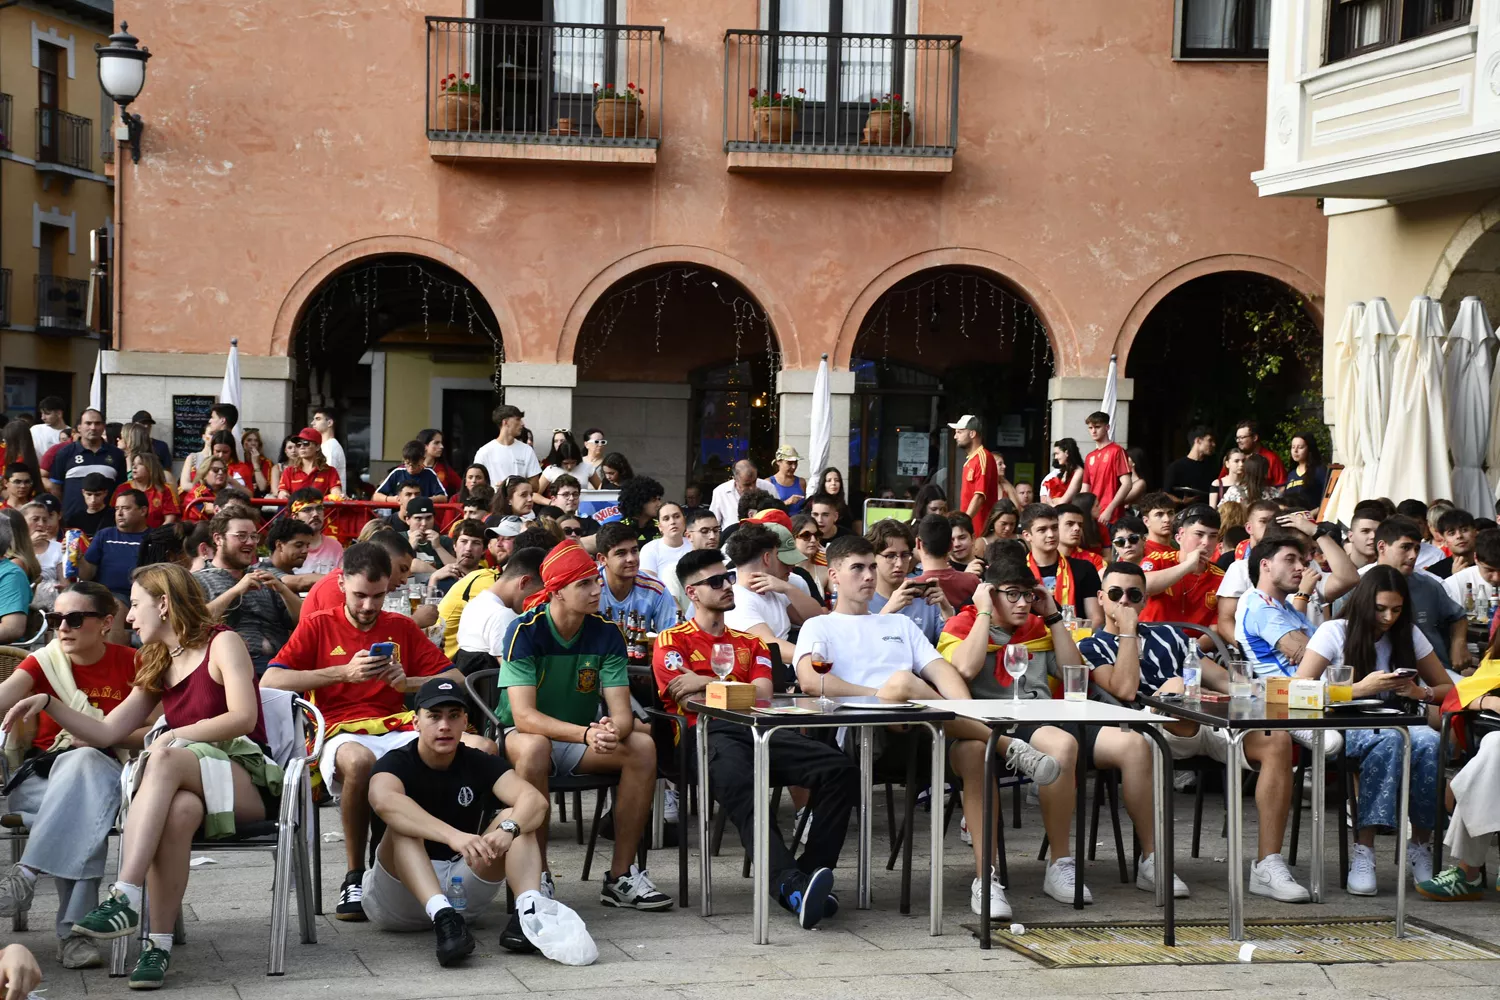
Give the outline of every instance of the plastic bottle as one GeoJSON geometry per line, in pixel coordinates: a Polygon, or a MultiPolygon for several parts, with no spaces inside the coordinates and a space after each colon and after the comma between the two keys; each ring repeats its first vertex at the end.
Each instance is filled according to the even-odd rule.
{"type": "Polygon", "coordinates": [[[453,876],[451,882],[447,896],[454,910],[460,914],[465,912],[467,903],[465,886],[464,888],[462,876],[453,876]]]}

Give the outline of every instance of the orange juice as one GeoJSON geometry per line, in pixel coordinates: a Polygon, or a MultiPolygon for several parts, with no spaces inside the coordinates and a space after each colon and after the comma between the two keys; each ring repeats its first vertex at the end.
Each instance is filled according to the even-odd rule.
{"type": "Polygon", "coordinates": [[[1328,687],[1328,693],[1329,701],[1333,703],[1344,702],[1350,702],[1353,698],[1353,685],[1336,685],[1330,684],[1328,687]]]}

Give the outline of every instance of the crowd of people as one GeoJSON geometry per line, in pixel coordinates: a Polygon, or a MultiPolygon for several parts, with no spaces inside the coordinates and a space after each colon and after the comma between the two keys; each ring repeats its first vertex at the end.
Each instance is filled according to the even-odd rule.
{"type": "MultiPolygon", "coordinates": [[[[1052,699],[1065,666],[1088,667],[1091,696],[1130,705],[1143,695],[1179,693],[1193,670],[1205,689],[1228,690],[1231,667],[1203,631],[1212,632],[1259,677],[1314,677],[1352,665],[1354,696],[1406,700],[1439,710],[1500,708],[1500,645],[1470,646],[1469,625],[1493,619],[1500,579],[1500,533],[1490,511],[1465,512],[1444,501],[1362,501],[1346,527],[1316,520],[1327,474],[1312,435],[1297,435],[1284,463],[1245,421],[1221,462],[1212,430],[1197,426],[1156,492],[1099,412],[1087,418],[1088,454],[1070,437],[1054,442],[1052,471],[1038,484],[1012,482],[974,415],[949,424],[962,465],[953,506],[940,482],[914,490],[909,517],[864,521],[836,467],[799,479],[800,454],[783,445],[768,478],[747,458],[711,491],[691,484],[678,499],[609,446],[603,430],[555,431],[543,457],[514,405],[495,410],[496,435],[461,473],[445,463],[441,433],[421,431],[376,488],[357,534],[336,518],[348,473],[330,408],[270,457],[230,404],[214,406],[199,451],[175,469],[146,412],[118,429],[90,408],[69,428],[59,400],[44,400],[40,421],[6,423],[0,539],[0,644],[30,641],[40,612],[50,635],[0,686],[4,726],[23,761],[8,796],[32,832],[24,856],[0,878],[0,917],[29,909],[40,876],[56,880],[58,958],[69,969],[100,964],[99,942],[150,928],[130,985],[154,989],[166,980],[191,843],[276,814],[283,775],[268,746],[259,690],[302,692],[317,704],[327,729],[315,781],[337,804],[347,865],[333,915],[391,931],[433,930],[439,964],[457,963],[477,947],[469,923],[498,910],[501,947],[570,961],[548,929],[583,925],[560,897],[548,856],[549,789],[557,777],[612,774],[613,853],[598,890],[601,905],[649,911],[674,905],[641,865],[663,735],[638,710],[646,700],[683,715],[683,740],[708,739],[709,790],[752,849],[753,749],[745,729],[693,714],[725,646],[736,679],[768,698],[791,684],[829,697],[1052,699]],[[465,675],[496,668],[495,729],[470,704],[465,675]],[[126,844],[117,879],[101,897],[107,836],[123,808],[126,844]],[[589,515],[579,508],[585,489],[613,490],[612,503],[589,515]],[[121,765],[134,755],[133,783],[121,791],[121,765]]],[[[1281,852],[1300,747],[1316,741],[1358,763],[1359,793],[1349,892],[1377,893],[1375,836],[1409,820],[1416,891],[1443,901],[1479,898],[1488,835],[1500,829],[1500,740],[1481,718],[1463,732],[1469,760],[1448,788],[1450,867],[1432,870],[1439,782],[1436,728],[1414,733],[1409,816],[1399,817],[1400,739],[1391,731],[1257,733],[1244,740],[1260,821],[1249,891],[1290,903],[1309,899],[1281,852]]],[[[1136,732],[1025,725],[999,740],[1006,767],[1035,784],[1050,851],[1041,883],[1046,896],[1071,904],[1079,875],[1069,851],[1076,763],[1117,772],[1139,847],[1138,888],[1156,890],[1150,743],[1136,732]]],[[[774,899],[806,929],[837,913],[836,869],[859,788],[858,766],[839,746],[788,729],[771,738],[772,782],[793,789],[802,838],[771,829],[768,863],[774,899]]],[[[977,914],[986,881],[997,917],[1013,909],[980,841],[986,727],[961,720],[945,728],[975,862],[970,903],[977,914]]],[[[1164,728],[1172,756],[1226,758],[1233,745],[1222,731],[1176,722],[1164,728]]],[[[878,756],[901,762],[918,751],[915,733],[881,732],[878,756]]]]}

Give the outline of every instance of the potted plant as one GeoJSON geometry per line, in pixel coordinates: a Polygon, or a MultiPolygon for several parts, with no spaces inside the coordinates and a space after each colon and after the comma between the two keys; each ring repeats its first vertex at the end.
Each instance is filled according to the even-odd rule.
{"type": "Polygon", "coordinates": [[[596,82],[593,87],[595,105],[594,118],[603,135],[609,137],[635,137],[639,131],[641,112],[641,101],[644,96],[644,90],[629,82],[623,91],[613,86],[603,86],[596,82]]]}
{"type": "Polygon", "coordinates": [[[889,93],[878,98],[872,97],[868,116],[864,128],[865,142],[870,145],[891,146],[904,146],[910,137],[911,121],[900,94],[889,93]]]}
{"type": "Polygon", "coordinates": [[[758,141],[768,143],[788,143],[797,129],[806,91],[799,87],[795,94],[778,92],[762,93],[756,88],[750,88],[748,93],[751,100],[753,137],[758,141]]]}
{"type": "Polygon", "coordinates": [[[477,85],[472,82],[470,73],[466,72],[462,74],[452,73],[442,79],[436,104],[435,127],[441,131],[470,131],[480,129],[482,107],[477,85]]]}

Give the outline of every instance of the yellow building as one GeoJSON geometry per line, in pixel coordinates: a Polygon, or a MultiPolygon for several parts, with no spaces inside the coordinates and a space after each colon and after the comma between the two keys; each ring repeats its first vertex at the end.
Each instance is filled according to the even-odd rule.
{"type": "Polygon", "coordinates": [[[112,105],[101,95],[94,44],[107,44],[113,20],[113,0],[26,0],[0,8],[0,229],[0,377],[5,391],[0,413],[33,412],[39,399],[54,394],[69,402],[70,420],[86,405],[99,340],[88,323],[91,230],[112,226],[114,141],[109,134],[112,105]]]}

